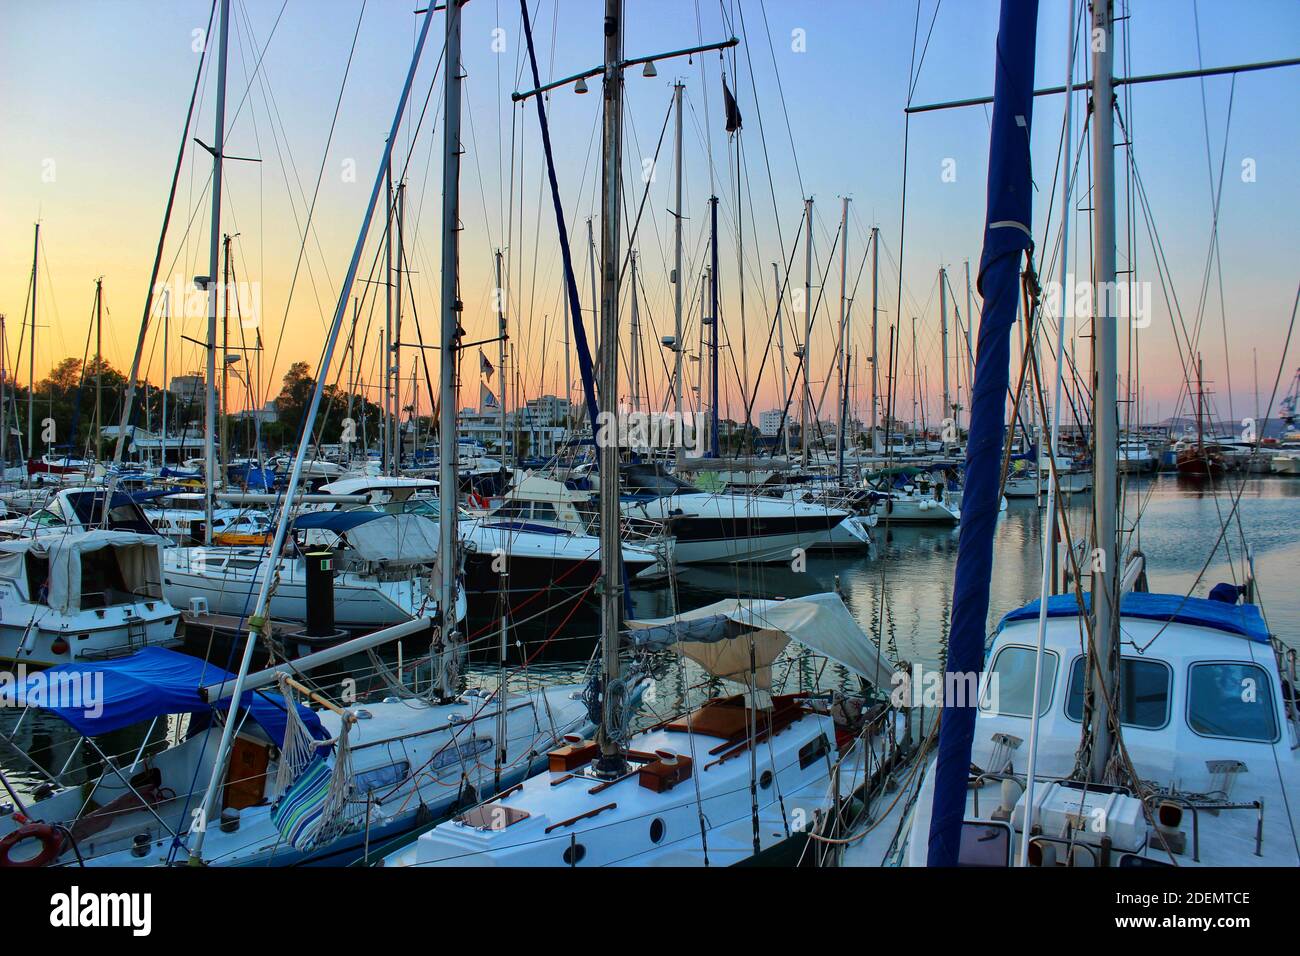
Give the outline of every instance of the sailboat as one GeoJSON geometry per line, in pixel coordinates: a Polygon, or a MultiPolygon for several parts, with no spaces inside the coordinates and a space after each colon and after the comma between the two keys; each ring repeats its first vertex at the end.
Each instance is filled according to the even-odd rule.
{"type": "MultiPolygon", "coordinates": [[[[834,593],[784,601],[732,599],[666,618],[631,622],[624,630],[618,481],[620,447],[611,440],[599,445],[601,560],[601,665],[599,729],[594,739],[575,735],[547,754],[549,768],[421,835],[415,843],[385,858],[385,866],[539,865],[562,866],[729,865],[800,846],[851,790],[889,774],[906,725],[903,716],[874,694],[894,673],[834,593]],[[738,684],[738,690],[635,734],[630,732],[633,672],[622,667],[623,646],[671,651],[691,659],[712,675],[738,684]],[[859,694],[771,694],[771,664],[792,639],[839,662],[863,683],[859,694]]],[[[617,262],[620,226],[616,198],[622,106],[623,0],[606,0],[605,9],[602,258],[617,262]]],[[[603,270],[600,349],[601,396],[615,396],[618,377],[618,269],[603,270]]],[[[522,96],[536,99],[548,169],[554,162],[527,9],[523,17],[536,91],[522,96]]],[[[565,278],[573,315],[581,315],[571,264],[566,262],[565,278]]],[[[551,179],[562,249],[568,248],[555,179],[551,179]]],[[[714,44],[662,58],[728,46],[714,44]]]]}
{"type": "MultiPolygon", "coordinates": [[[[251,599],[247,634],[234,672],[157,648],[103,664],[68,665],[71,684],[86,679],[114,689],[91,714],[76,705],[59,712],[94,750],[101,733],[145,720],[157,725],[175,714],[190,715],[189,736],[161,753],[109,760],[92,784],[107,801],[85,800],[79,784],[55,772],[36,800],[17,798],[16,812],[0,820],[0,861],[28,865],[77,862],[93,844],[95,861],[149,866],[186,857],[192,865],[345,861],[362,856],[371,837],[393,837],[531,773],[565,734],[589,734],[593,725],[581,683],[511,693],[505,670],[495,691],[463,688],[460,667],[454,459],[444,455],[440,511],[435,612],[258,673],[250,671],[254,649],[265,636],[276,583],[266,568],[283,550],[293,520],[284,507],[251,599]],[[377,665],[383,699],[362,702],[340,692],[341,704],[302,682],[301,674],[399,639],[428,642],[430,679],[415,689],[385,665],[377,665]],[[288,698],[306,698],[329,713],[317,714],[288,698]]],[[[460,2],[446,8],[444,155],[442,360],[442,443],[454,447],[457,254],[460,87],[460,2]]],[[[345,310],[432,21],[441,10],[428,8],[423,19],[331,326],[284,499],[296,504],[316,416],[345,310]]],[[[16,696],[29,706],[65,706],[41,696],[30,678],[16,696]]],[[[221,0],[219,52],[223,75],[230,0],[221,0]]],[[[362,516],[374,524],[409,516],[370,512],[362,516]]]]}
{"type": "MultiPolygon", "coordinates": [[[[1102,301],[1096,326],[1094,517],[1101,561],[1093,563],[1091,590],[1049,595],[1051,534],[1045,534],[1042,597],[1002,617],[983,662],[1010,331],[1015,319],[1018,267],[1030,247],[1031,178],[1025,139],[1032,115],[1036,0],[1003,0],[997,46],[987,221],[980,282],[984,298],[967,467],[968,479],[944,685],[979,675],[978,692],[945,699],[935,758],[910,780],[889,816],[860,827],[844,844],[844,865],[1013,866],[1117,866],[1298,865],[1300,817],[1288,798],[1300,783],[1300,718],[1276,643],[1255,600],[1252,573],[1244,585],[1218,584],[1207,597],[1144,592],[1141,556],[1120,563],[1116,303],[1102,301]]],[[[1095,283],[1113,289],[1116,266],[1113,113],[1113,4],[1104,0],[1092,6],[1092,121],[1095,283]]],[[[1071,4],[1068,91],[1073,89],[1075,4],[1071,4]]],[[[1072,96],[1067,96],[1066,142],[1072,142],[1072,96]]],[[[1061,380],[1058,372],[1053,440],[1060,417],[1061,380]]],[[[1064,208],[1071,208],[1072,177],[1066,176],[1064,208]]],[[[1057,521],[1050,501],[1046,521],[1057,521]]]]}

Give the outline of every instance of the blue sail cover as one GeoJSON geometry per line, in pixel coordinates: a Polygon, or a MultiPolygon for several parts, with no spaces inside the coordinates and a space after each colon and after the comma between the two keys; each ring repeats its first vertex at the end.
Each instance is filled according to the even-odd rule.
{"type": "MultiPolygon", "coordinates": [[[[1231,604],[1221,601],[1178,594],[1166,594],[1139,592],[1126,592],[1121,597],[1120,618],[1133,618],[1213,629],[1242,636],[1256,642],[1269,643],[1271,635],[1258,606],[1251,604],[1231,604]]],[[[1049,596],[1047,614],[1048,618],[1075,617],[1079,615],[1079,603],[1074,593],[1049,596]]],[[[999,625],[999,629],[1009,624],[1031,619],[1036,622],[1039,617],[1039,601],[1035,600],[1005,615],[999,625]]],[[[1083,595],[1084,614],[1090,610],[1090,592],[1083,595]]]]}
{"type": "MultiPolygon", "coordinates": [[[[1022,253],[1031,247],[1032,177],[1029,134],[1032,115],[1037,0],[1002,0],[997,45],[988,179],[987,214],[978,285],[983,300],[967,450],[961,531],[955,577],[946,674],[980,674],[982,668],[993,554],[993,536],[999,512],[999,488],[1006,398],[1009,382],[1010,334],[1017,312],[1018,276],[1022,253]]],[[[942,713],[928,849],[928,866],[954,866],[958,863],[976,712],[975,701],[946,701],[942,713]]],[[[964,686],[946,679],[944,686],[964,686]]]]}
{"type": "MultiPolygon", "coordinates": [[[[16,688],[14,700],[18,706],[36,706],[58,715],[83,736],[99,735],[167,715],[188,713],[208,718],[214,709],[224,714],[229,710],[230,697],[213,705],[202,700],[199,689],[235,679],[236,675],[200,659],[163,648],[148,647],[133,655],[104,661],[66,664],[31,674],[16,688]],[[53,706],[52,697],[57,697],[59,706],[53,706]]],[[[287,704],[281,695],[262,691],[245,692],[240,702],[276,745],[282,744],[285,735],[287,704]]],[[[322,740],[329,738],[316,713],[299,703],[298,714],[314,738],[322,740]]],[[[0,702],[9,694],[0,685],[0,702]]]]}

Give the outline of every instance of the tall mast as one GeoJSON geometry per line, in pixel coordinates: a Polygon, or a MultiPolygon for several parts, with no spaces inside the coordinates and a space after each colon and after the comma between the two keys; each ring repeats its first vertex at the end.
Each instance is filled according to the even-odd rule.
{"type": "Polygon", "coordinates": [[[848,406],[848,383],[845,371],[845,365],[849,340],[848,335],[847,275],[848,243],[847,221],[849,197],[842,198],[841,245],[841,273],[838,366],[839,416],[837,443],[837,473],[842,477],[844,468],[844,444],[846,432],[846,418],[848,406]]]}
{"type": "Polygon", "coordinates": [[[228,469],[230,465],[229,428],[228,422],[229,412],[228,390],[229,385],[229,308],[231,236],[227,233],[223,239],[223,286],[224,292],[222,310],[222,336],[220,418],[220,459],[222,470],[228,469]]]}
{"type": "Polygon", "coordinates": [[[811,393],[811,385],[809,377],[810,342],[812,327],[812,296],[813,238],[812,232],[813,216],[813,200],[809,197],[805,202],[805,290],[804,313],[805,318],[803,347],[801,354],[801,369],[803,380],[803,408],[801,434],[801,459],[803,467],[807,468],[809,461],[809,443],[811,431],[810,417],[812,412],[811,393]]]}
{"type": "Polygon", "coordinates": [[[776,320],[778,336],[778,350],[780,357],[780,368],[782,407],[780,423],[782,428],[784,453],[788,464],[791,455],[790,430],[788,421],[789,403],[789,387],[786,361],[784,325],[780,312],[782,303],[782,287],[778,263],[772,262],[776,296],[776,320]]]}
{"type": "Polygon", "coordinates": [[[95,460],[98,461],[100,457],[102,425],[102,370],[103,366],[102,351],[102,276],[96,280],[95,304],[96,320],[96,351],[95,355],[96,367],[94,428],[94,440],[95,460]]]}
{"type": "Polygon", "coordinates": [[[1118,684],[1118,577],[1120,556],[1117,529],[1118,483],[1116,462],[1118,437],[1117,404],[1118,335],[1115,298],[1116,256],[1115,184],[1113,112],[1113,0],[1094,0],[1092,7],[1093,65],[1093,120],[1092,124],[1094,289],[1095,336],[1093,341],[1095,385],[1094,408],[1094,520],[1099,560],[1093,561],[1092,600],[1092,638],[1100,666],[1088,669],[1093,704],[1089,779],[1102,783],[1115,746],[1107,702],[1114,699],[1118,684]]]}
{"type": "Polygon", "coordinates": [[[572,411],[571,370],[571,353],[572,349],[571,336],[571,321],[569,295],[562,295],[564,310],[564,335],[565,357],[565,427],[566,439],[574,418],[572,411]]]}
{"type": "Polygon", "coordinates": [[[719,346],[720,342],[718,240],[718,230],[717,225],[719,200],[716,195],[710,197],[711,243],[710,290],[710,315],[709,320],[712,332],[710,342],[710,430],[709,457],[716,458],[720,455],[719,440],[720,421],[719,408],[719,346]]]}
{"type": "MultiPolygon", "coordinates": [[[[622,52],[623,30],[623,0],[605,0],[601,209],[602,228],[600,321],[600,398],[607,412],[615,408],[618,384],[619,188],[623,99],[622,52]]],[[[599,538],[602,561],[600,586],[601,626],[604,677],[601,720],[598,735],[600,755],[595,768],[598,775],[608,778],[620,777],[628,766],[617,731],[623,716],[615,710],[623,705],[617,695],[609,692],[620,679],[619,648],[623,590],[619,492],[619,449],[617,439],[604,441],[598,448],[600,476],[600,515],[599,538]]],[[[593,436],[599,434],[596,423],[592,422],[593,436]]]]}
{"type": "Polygon", "coordinates": [[[169,381],[168,383],[169,355],[170,296],[168,287],[163,289],[162,296],[163,333],[163,354],[162,367],[161,426],[160,467],[166,466],[168,411],[169,381]]]}
{"type": "Polygon", "coordinates": [[[639,412],[640,408],[639,392],[640,388],[639,371],[640,323],[637,284],[637,255],[634,250],[631,254],[631,337],[629,356],[629,373],[630,403],[633,412],[639,412]]]}
{"type": "Polygon", "coordinates": [[[218,285],[217,281],[218,260],[221,243],[221,199],[222,195],[225,123],[227,58],[229,33],[229,0],[221,0],[214,146],[212,151],[213,163],[212,208],[210,228],[209,265],[207,276],[208,308],[206,370],[204,455],[205,463],[204,502],[204,545],[212,545],[214,488],[218,473],[215,444],[217,413],[215,388],[218,285]]]}
{"type": "Polygon", "coordinates": [[[395,473],[391,457],[392,403],[392,365],[391,346],[393,333],[392,240],[394,208],[390,158],[385,170],[386,186],[386,223],[384,235],[385,257],[385,320],[381,353],[382,368],[381,415],[381,468],[384,474],[395,473]]]}
{"type": "MultiPolygon", "coordinates": [[[[508,640],[509,580],[508,549],[503,549],[499,591],[504,597],[499,614],[499,656],[500,678],[497,703],[497,745],[494,774],[495,786],[500,787],[500,774],[507,761],[508,715],[508,680],[506,669],[508,654],[508,640]]],[[[500,376],[499,417],[501,459],[504,470],[507,438],[507,418],[506,409],[508,376],[506,366],[507,326],[503,277],[503,252],[497,248],[495,255],[495,296],[498,309],[498,368],[500,376]]],[[[515,447],[515,461],[519,461],[518,448],[515,447]]]]}
{"type": "Polygon", "coordinates": [[[873,454],[876,448],[876,436],[878,424],[878,304],[878,265],[879,231],[878,227],[873,227],[871,236],[872,250],[872,311],[871,344],[871,446],[873,454]]]}
{"type": "Polygon", "coordinates": [[[31,312],[31,330],[29,346],[29,381],[27,439],[27,455],[34,458],[34,403],[35,387],[34,368],[39,277],[39,238],[40,226],[38,222],[35,226],[35,234],[33,250],[31,312]]]}
{"type": "MultiPolygon", "coordinates": [[[[598,292],[597,265],[597,258],[593,220],[589,217],[587,221],[589,264],[592,303],[593,310],[597,309],[600,301],[598,292]]],[[[595,342],[595,349],[599,354],[600,338],[600,329],[599,314],[597,313],[593,320],[593,326],[595,342]]],[[[593,436],[596,423],[591,423],[593,430],[593,436]]],[[[596,361],[600,361],[598,353],[596,361]]]]}
{"type": "Polygon", "coordinates": [[[942,402],[940,412],[940,421],[954,415],[950,391],[949,368],[949,336],[947,294],[947,280],[945,268],[941,267],[939,273],[940,309],[942,357],[942,402]]]}
{"type": "Polygon", "coordinates": [[[458,463],[456,425],[456,395],[457,351],[460,345],[460,314],[462,307],[458,294],[460,136],[462,67],[461,62],[461,0],[450,0],[446,6],[445,76],[441,290],[441,317],[439,422],[440,538],[439,613],[440,617],[439,694],[446,701],[456,694],[458,643],[456,605],[458,559],[457,550],[458,463]]]}
{"type": "Polygon", "coordinates": [[[396,190],[397,258],[393,336],[388,360],[391,365],[394,385],[393,404],[393,449],[392,462],[393,474],[398,474],[401,465],[403,446],[401,423],[402,404],[401,399],[401,350],[403,295],[403,283],[406,266],[404,247],[404,235],[405,181],[398,183],[396,190]]]}
{"type": "Polygon", "coordinates": [[[973,407],[974,397],[975,354],[973,333],[975,317],[973,311],[973,298],[969,258],[964,261],[966,293],[966,343],[968,374],[967,380],[968,392],[968,404],[973,407]]]}
{"type": "Polygon", "coordinates": [[[682,467],[685,447],[682,388],[683,334],[682,218],[683,214],[682,200],[683,182],[683,116],[682,112],[683,84],[679,81],[674,84],[675,134],[675,197],[674,220],[674,263],[673,274],[674,296],[674,356],[673,389],[677,428],[681,430],[675,453],[677,466],[682,467]]]}

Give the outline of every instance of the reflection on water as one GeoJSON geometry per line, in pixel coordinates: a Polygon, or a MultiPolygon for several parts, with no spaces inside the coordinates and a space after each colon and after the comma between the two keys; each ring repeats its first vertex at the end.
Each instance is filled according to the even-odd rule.
{"type": "MultiPolygon", "coordinates": [[[[960,536],[953,530],[877,526],[874,553],[849,557],[809,556],[803,571],[786,565],[690,567],[665,584],[631,589],[632,612],[639,617],[662,616],[738,595],[772,598],[800,596],[839,588],[859,624],[894,658],[932,667],[941,665],[951,611],[951,588],[960,536]]],[[[1132,543],[1147,555],[1151,589],[1205,595],[1218,581],[1239,581],[1246,543],[1254,555],[1258,590],[1271,630],[1289,644],[1300,645],[1300,591],[1294,582],[1300,562],[1300,480],[1265,477],[1214,484],[1163,477],[1129,480],[1124,527],[1142,515],[1132,543]],[[1239,512],[1225,534],[1219,533],[1240,488],[1239,512]]],[[[511,659],[531,658],[527,672],[511,679],[512,694],[538,684],[580,680],[594,650],[599,621],[593,607],[569,604],[548,608],[542,595],[515,616],[531,618],[510,633],[511,659]]],[[[995,544],[989,623],[1038,595],[1041,572],[1041,511],[1032,500],[1012,500],[1000,519],[995,544]]],[[[30,712],[17,728],[16,741],[54,772],[67,765],[81,783],[101,762],[83,746],[74,753],[75,736],[59,719],[30,712]]],[[[693,664],[668,661],[642,717],[646,724],[723,689],[693,664]]],[[[844,670],[790,647],[773,666],[773,685],[779,689],[848,688],[853,680],[844,670]]],[[[469,682],[493,690],[497,685],[497,625],[494,617],[478,608],[467,624],[476,652],[469,682]]],[[[361,693],[387,694],[364,656],[343,665],[332,675],[316,675],[322,686],[335,686],[353,667],[361,693]]],[[[0,741],[0,769],[26,793],[41,777],[0,741]]],[[[127,763],[145,740],[144,727],[109,734],[100,741],[106,753],[128,754],[127,763]]],[[[1075,536],[1087,527],[1091,498],[1080,494],[1069,502],[1069,523],[1075,536]]],[[[0,710],[0,730],[11,735],[20,715],[0,710]]],[[[150,746],[164,744],[169,728],[156,728],[150,746]]],[[[401,650],[407,662],[428,649],[406,646],[401,650]]],[[[399,652],[390,646],[382,655],[391,665],[399,652]]]]}

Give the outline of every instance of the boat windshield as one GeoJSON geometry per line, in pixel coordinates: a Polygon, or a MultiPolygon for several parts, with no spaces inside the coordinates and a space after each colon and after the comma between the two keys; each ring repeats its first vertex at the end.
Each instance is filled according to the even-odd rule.
{"type": "Polygon", "coordinates": [[[644,464],[628,466],[623,471],[623,481],[626,491],[633,494],[650,494],[660,496],[703,493],[699,489],[687,482],[666,473],[660,465],[644,464]]]}

